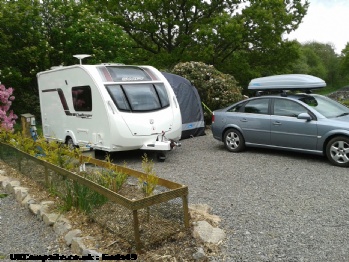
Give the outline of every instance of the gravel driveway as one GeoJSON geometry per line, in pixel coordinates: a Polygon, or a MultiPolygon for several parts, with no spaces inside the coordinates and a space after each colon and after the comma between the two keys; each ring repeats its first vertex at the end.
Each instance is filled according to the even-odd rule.
{"type": "MultiPolygon", "coordinates": [[[[248,149],[244,152],[236,154],[226,151],[222,143],[213,139],[209,130],[206,136],[183,140],[182,147],[168,153],[166,161],[162,163],[155,162],[155,170],[158,176],[189,186],[189,203],[208,203],[213,209],[212,213],[221,217],[222,221],[220,227],[226,231],[227,235],[226,241],[223,245],[223,255],[216,261],[327,261],[349,261],[349,169],[334,167],[323,157],[262,149],[248,149]]],[[[122,164],[126,161],[128,167],[141,170],[140,160],[142,153],[138,152],[125,153],[119,152],[111,156],[117,163],[122,164]]]]}
{"type": "MultiPolygon", "coordinates": [[[[222,217],[221,227],[227,232],[227,238],[223,246],[223,255],[214,261],[246,261],[250,262],[263,261],[311,261],[322,262],[333,261],[340,262],[349,260],[349,169],[334,167],[323,157],[260,149],[250,149],[238,154],[231,153],[225,150],[223,144],[214,140],[209,130],[206,136],[183,140],[182,147],[167,154],[167,160],[163,163],[155,162],[155,170],[158,176],[187,185],[189,189],[189,203],[208,203],[213,209],[212,213],[222,217]]],[[[11,246],[11,242],[4,243],[2,239],[10,239],[14,243],[12,252],[17,252],[16,247],[28,247],[28,251],[46,252],[47,248],[55,251],[58,247],[54,239],[49,239],[45,229],[31,227],[28,231],[18,227],[27,223],[24,214],[0,213],[0,255],[11,246]],[[4,224],[7,220],[15,217],[20,221],[11,236],[4,224]],[[30,239],[42,239],[43,245],[34,248],[30,239]],[[5,248],[4,244],[10,245],[5,248]]],[[[115,162],[123,165],[125,160],[128,167],[141,170],[141,157],[144,152],[121,152],[111,155],[115,162]]],[[[1,199],[0,210],[9,204],[7,208],[11,207],[10,199],[1,199]]],[[[149,158],[155,157],[149,154],[149,158]]]]}

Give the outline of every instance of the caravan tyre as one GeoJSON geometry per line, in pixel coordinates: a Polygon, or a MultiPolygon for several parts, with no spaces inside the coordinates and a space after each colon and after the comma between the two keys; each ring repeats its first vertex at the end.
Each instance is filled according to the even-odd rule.
{"type": "Polygon", "coordinates": [[[166,157],[165,153],[161,152],[158,152],[157,155],[157,160],[160,162],[164,162],[166,158],[166,157]]]}
{"type": "Polygon", "coordinates": [[[71,137],[67,137],[66,140],[66,145],[67,145],[69,149],[73,150],[75,147],[74,143],[71,137]]]}

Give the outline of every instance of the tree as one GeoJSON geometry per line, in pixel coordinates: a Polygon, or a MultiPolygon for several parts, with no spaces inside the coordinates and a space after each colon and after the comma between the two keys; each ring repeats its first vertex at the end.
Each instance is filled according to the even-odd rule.
{"type": "Polygon", "coordinates": [[[300,52],[301,50],[300,58],[294,64],[293,68],[292,73],[297,73],[308,74],[316,76],[321,78],[325,80],[328,86],[339,87],[341,79],[339,67],[340,60],[338,56],[335,52],[333,45],[312,41],[301,45],[300,52]]]}
{"type": "Polygon", "coordinates": [[[13,108],[17,114],[30,112],[38,117],[40,113],[36,76],[38,72],[46,70],[52,66],[76,64],[78,61],[72,55],[84,53],[91,54],[90,63],[113,62],[133,62],[136,56],[130,55],[128,48],[128,37],[122,30],[105,19],[101,19],[94,6],[85,1],[41,0],[43,1],[34,0],[30,1],[24,0],[12,1],[0,0],[0,8],[1,12],[0,19],[0,80],[7,85],[15,87],[18,93],[13,108]]]}
{"type": "Polygon", "coordinates": [[[48,45],[48,62],[49,66],[56,65],[69,65],[78,63],[72,55],[79,54],[89,54],[93,57],[89,58],[88,63],[117,62],[121,63],[129,61],[131,56],[127,48],[129,45],[127,35],[122,31],[120,27],[112,24],[107,20],[100,17],[96,5],[87,1],[42,0],[42,11],[43,27],[42,32],[48,45]]]}
{"type": "Polygon", "coordinates": [[[343,85],[349,85],[349,42],[348,42],[343,50],[342,50],[340,58],[340,75],[342,80],[341,83],[343,85]]]}
{"type": "Polygon", "coordinates": [[[272,0],[265,1],[259,0],[248,1],[238,0],[215,0],[211,1],[197,0],[174,0],[170,1],[154,0],[150,1],[138,0],[110,0],[102,2],[107,6],[107,17],[122,27],[129,36],[134,40],[135,46],[147,51],[149,61],[161,65],[160,59],[164,59],[164,67],[171,63],[175,64],[179,61],[201,60],[206,63],[216,65],[222,64],[237,51],[244,51],[249,52],[253,50],[262,52],[266,49],[274,49],[280,46],[283,41],[281,36],[297,28],[305,14],[309,3],[298,0],[288,1],[272,0]]]}
{"type": "Polygon", "coordinates": [[[0,81],[8,86],[15,87],[17,91],[16,100],[12,105],[15,112],[23,113],[30,112],[29,110],[38,111],[40,106],[35,98],[37,93],[36,84],[36,72],[42,67],[45,62],[45,44],[41,36],[41,28],[40,5],[39,1],[27,1],[23,0],[13,1],[8,1],[2,0],[0,3],[1,16],[0,14],[0,63],[1,77],[0,81]]]}

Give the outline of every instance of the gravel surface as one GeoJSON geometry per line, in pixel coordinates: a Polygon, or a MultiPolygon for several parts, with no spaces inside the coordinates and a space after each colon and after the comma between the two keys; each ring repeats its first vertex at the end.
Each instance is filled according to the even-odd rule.
{"type": "MultiPolygon", "coordinates": [[[[222,143],[213,139],[209,130],[206,136],[183,140],[182,147],[168,153],[165,163],[155,162],[155,170],[158,176],[187,185],[189,189],[189,204],[208,203],[213,209],[212,213],[221,217],[222,221],[220,227],[226,231],[228,237],[222,245],[222,255],[213,261],[298,261],[333,261],[340,262],[349,260],[349,169],[334,167],[323,157],[262,149],[248,149],[241,153],[236,154],[226,151],[222,143]]],[[[0,254],[17,253],[63,253],[58,250],[52,230],[33,218],[27,211],[19,207],[11,197],[0,199],[0,254]]],[[[141,157],[144,152],[120,152],[111,155],[115,162],[123,165],[125,160],[128,166],[141,171],[141,157]]],[[[149,158],[155,158],[154,154],[149,154],[149,158]]]]}
{"type": "MultiPolygon", "coordinates": [[[[222,221],[220,227],[226,231],[228,237],[223,245],[223,255],[214,261],[312,261],[316,262],[327,261],[349,261],[349,169],[336,167],[329,164],[326,158],[311,155],[261,149],[248,149],[244,152],[235,154],[227,151],[221,142],[214,140],[209,130],[206,136],[183,140],[181,147],[167,154],[167,160],[163,163],[155,162],[155,169],[158,176],[189,186],[189,203],[208,203],[213,209],[212,213],[221,217],[222,221]]],[[[127,154],[122,152],[113,155],[113,160],[122,164],[125,160],[129,167],[141,170],[140,160],[142,153],[136,152],[127,154]]]]}
{"type": "MultiPolygon", "coordinates": [[[[16,254],[47,255],[57,253],[61,255],[66,254],[66,255],[70,254],[69,249],[61,249],[55,233],[51,227],[46,226],[43,222],[38,220],[35,216],[31,214],[28,208],[21,207],[19,203],[18,204],[13,196],[8,196],[0,199],[0,261],[10,261],[10,254],[16,254]]],[[[0,190],[0,194],[5,193],[1,186],[0,190]]]]}

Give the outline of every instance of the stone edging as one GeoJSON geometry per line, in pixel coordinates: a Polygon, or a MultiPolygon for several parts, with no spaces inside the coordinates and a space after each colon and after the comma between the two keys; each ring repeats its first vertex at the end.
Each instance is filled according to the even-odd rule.
{"type": "MultiPolygon", "coordinates": [[[[63,237],[66,245],[70,248],[73,255],[84,256],[90,255],[92,256],[101,258],[102,254],[93,249],[89,249],[84,243],[85,240],[93,240],[93,237],[89,236],[82,237],[82,233],[80,229],[73,229],[70,221],[60,214],[48,212],[49,206],[55,203],[52,201],[41,201],[40,203],[30,196],[28,188],[19,186],[21,181],[5,176],[3,170],[0,170],[0,184],[7,194],[14,195],[15,199],[24,207],[28,208],[32,214],[42,221],[48,226],[52,227],[58,237],[63,237]]],[[[189,211],[191,216],[197,216],[201,218],[200,221],[193,222],[193,229],[192,233],[195,239],[201,243],[216,245],[220,245],[226,236],[224,231],[217,227],[220,221],[219,217],[215,215],[211,215],[212,208],[205,204],[198,204],[189,206],[189,211]]],[[[197,252],[193,254],[193,259],[197,261],[206,258],[206,255],[202,247],[198,247],[197,252]]]]}
{"type": "Polygon", "coordinates": [[[33,198],[29,194],[29,189],[25,187],[20,187],[20,181],[3,175],[4,171],[0,169],[0,184],[7,194],[14,195],[16,201],[20,203],[20,205],[29,209],[32,214],[42,221],[48,226],[52,227],[54,232],[56,233],[58,237],[63,236],[66,245],[71,248],[71,252],[75,255],[82,256],[86,256],[88,255],[102,257],[102,254],[101,254],[95,250],[89,248],[84,244],[84,240],[89,240],[93,239],[91,236],[82,237],[82,233],[80,229],[73,229],[70,221],[60,214],[48,212],[49,206],[55,203],[52,201],[43,201],[39,203],[33,198]]]}

